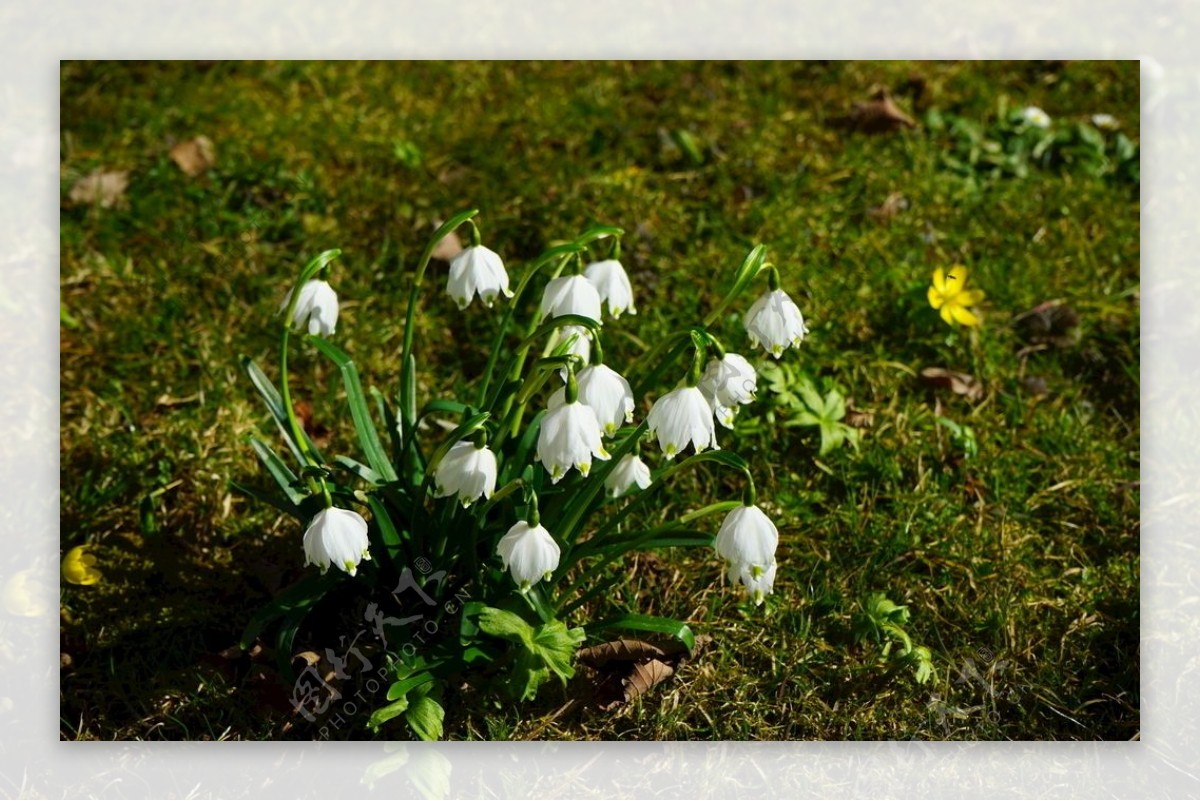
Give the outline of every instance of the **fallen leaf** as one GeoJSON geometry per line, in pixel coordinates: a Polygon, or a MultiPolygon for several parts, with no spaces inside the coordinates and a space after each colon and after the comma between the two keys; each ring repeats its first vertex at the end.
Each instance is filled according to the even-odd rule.
{"type": "Polygon", "coordinates": [[[1062,300],[1051,300],[1043,303],[1013,318],[1013,324],[1020,336],[1030,344],[1062,348],[1069,347],[1078,343],[1080,339],[1078,314],[1062,300]]]}
{"type": "Polygon", "coordinates": [[[107,171],[98,169],[78,180],[69,192],[69,200],[74,203],[94,204],[106,208],[111,208],[123,198],[129,182],[129,170],[107,171]]]}
{"type": "Polygon", "coordinates": [[[1024,390],[1035,397],[1041,397],[1046,396],[1049,392],[1048,384],[1045,378],[1041,376],[1026,376],[1021,380],[1021,384],[1024,390]]]}
{"type": "Polygon", "coordinates": [[[848,114],[833,121],[835,125],[868,134],[889,133],[905,128],[915,128],[917,123],[897,106],[886,88],[881,88],[876,91],[868,101],[855,102],[848,114]]]}
{"type": "Polygon", "coordinates": [[[441,239],[431,254],[431,258],[442,261],[448,262],[460,253],[464,248],[460,238],[456,232],[452,231],[441,239]]]}
{"type": "Polygon", "coordinates": [[[867,429],[872,427],[874,423],[874,412],[854,408],[853,398],[846,398],[846,409],[843,421],[846,425],[860,429],[867,429]]]}
{"type": "Polygon", "coordinates": [[[657,658],[665,656],[666,652],[654,644],[639,640],[630,640],[623,639],[581,649],[578,653],[577,658],[579,662],[598,668],[613,660],[634,661],[646,658],[657,658]]]}
{"type": "Polygon", "coordinates": [[[215,163],[215,152],[212,140],[202,135],[177,144],[170,149],[170,156],[179,168],[186,174],[190,176],[196,176],[210,169],[215,163]]]}
{"type": "Polygon", "coordinates": [[[954,393],[965,397],[972,402],[977,402],[982,399],[984,392],[984,386],[971,375],[938,367],[928,367],[921,370],[920,375],[922,381],[929,386],[941,389],[949,389],[954,393]]]}
{"type": "Polygon", "coordinates": [[[891,192],[879,206],[868,209],[868,216],[880,223],[887,223],[909,207],[909,201],[899,192],[891,192]]]}
{"type": "Polygon", "coordinates": [[[329,445],[331,437],[331,432],[329,428],[321,423],[314,421],[312,404],[305,400],[299,400],[294,405],[297,421],[301,427],[311,438],[318,447],[323,448],[329,445]]]}
{"type": "Polygon", "coordinates": [[[674,669],[658,659],[652,659],[648,661],[635,664],[631,673],[624,681],[624,698],[626,702],[634,700],[674,674],[674,669]]]}

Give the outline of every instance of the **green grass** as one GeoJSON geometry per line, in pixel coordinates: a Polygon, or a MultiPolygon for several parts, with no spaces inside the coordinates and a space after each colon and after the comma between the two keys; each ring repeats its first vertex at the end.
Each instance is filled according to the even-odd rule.
{"type": "MultiPolygon", "coordinates": [[[[682,618],[714,641],[668,682],[613,714],[576,707],[553,687],[534,705],[492,708],[470,693],[446,699],[449,737],[701,739],[1128,739],[1139,734],[1139,207],[1137,183],[1064,166],[971,183],[945,166],[949,138],[926,127],[878,137],[844,131],[830,123],[881,84],[917,119],[929,108],[988,124],[1001,106],[1041,105],[1060,124],[1108,111],[1138,139],[1137,63],[564,63],[258,64],[64,63],[62,77],[61,351],[62,549],[90,543],[106,576],[95,586],[62,588],[62,738],[313,738],[316,730],[287,713],[286,694],[255,666],[218,657],[271,595],[305,574],[299,529],[231,491],[228,482],[261,483],[245,434],[277,436],[238,365],[239,353],[274,364],[274,311],[301,263],[330,246],[344,249],[335,284],[344,304],[337,343],[355,357],[367,385],[396,387],[407,277],[436,221],[478,206],[486,242],[516,266],[595,221],[622,226],[640,314],[615,326],[605,351],[618,366],[716,303],[748,248],[764,241],[813,332],[785,361],[875,415],[860,445],[818,457],[815,429],[775,427],[722,438],[751,461],[765,506],[781,527],[776,594],[756,610],[725,585],[716,556],[695,551],[640,555],[621,567],[629,579],[587,616],[620,606],[682,618]],[[932,650],[937,677],[927,684],[880,664],[880,648],[852,635],[862,603],[875,591],[909,607],[908,634],[932,650]],[[923,298],[933,268],[964,262],[987,295],[981,331],[949,331],[923,298]],[[1012,319],[1048,299],[1063,299],[1080,315],[1078,345],[1027,352],[1012,319]],[[110,209],[68,203],[73,182],[98,167],[131,170],[125,201],[110,209]],[[190,179],[169,160],[170,144],[202,133],[216,143],[216,168],[190,179]],[[979,403],[923,386],[915,375],[929,365],[972,373],[987,389],[979,403]],[[968,457],[938,415],[974,430],[979,452],[968,457]],[[901,191],[909,207],[887,223],[866,212],[901,191]],[[673,143],[681,129],[698,141],[698,160],[673,143]],[[1022,379],[1042,378],[1047,393],[1035,396],[1022,379]]],[[[422,397],[459,395],[483,369],[494,316],[453,310],[435,269],[418,318],[422,397]]],[[[356,452],[335,368],[298,348],[295,392],[331,430],[334,451],[356,452]]],[[[729,498],[741,488],[714,472],[680,482],[655,514],[690,509],[697,498],[729,498]]],[[[745,354],[744,332],[732,311],[717,333],[745,354]]]]}

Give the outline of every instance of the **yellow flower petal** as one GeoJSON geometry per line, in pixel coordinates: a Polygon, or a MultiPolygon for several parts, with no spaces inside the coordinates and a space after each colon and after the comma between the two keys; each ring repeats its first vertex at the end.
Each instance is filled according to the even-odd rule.
{"type": "Polygon", "coordinates": [[[976,326],[980,324],[980,320],[977,316],[961,305],[954,305],[945,307],[951,310],[954,320],[959,323],[966,326],[976,326]]]}
{"type": "Polygon", "coordinates": [[[962,265],[956,265],[950,271],[947,276],[947,285],[952,291],[955,287],[960,290],[964,287],[967,281],[968,271],[966,267],[962,265]]]}
{"type": "Polygon", "coordinates": [[[944,299],[941,293],[937,290],[935,286],[930,286],[928,290],[928,299],[931,306],[935,309],[940,309],[944,303],[944,299]]]}
{"type": "Polygon", "coordinates": [[[978,305],[984,299],[985,295],[983,291],[979,290],[965,290],[957,299],[958,303],[964,306],[971,306],[978,305]]]}
{"type": "Polygon", "coordinates": [[[933,288],[940,294],[944,295],[946,291],[945,271],[940,267],[935,269],[932,278],[933,288]]]}
{"type": "Polygon", "coordinates": [[[69,551],[64,558],[62,564],[62,572],[64,579],[70,583],[86,586],[99,582],[103,574],[92,566],[96,564],[96,557],[85,552],[85,546],[77,546],[69,551]]]}
{"type": "Polygon", "coordinates": [[[955,323],[952,315],[952,311],[955,307],[951,305],[943,305],[940,310],[940,314],[942,318],[947,324],[952,325],[955,323]]]}

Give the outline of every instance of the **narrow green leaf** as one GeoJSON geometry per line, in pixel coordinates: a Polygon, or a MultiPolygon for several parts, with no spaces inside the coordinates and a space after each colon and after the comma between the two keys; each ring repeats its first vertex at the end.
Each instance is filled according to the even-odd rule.
{"type": "Polygon", "coordinates": [[[293,517],[302,522],[308,518],[297,505],[292,504],[286,499],[260,491],[252,487],[231,480],[228,487],[245,496],[266,504],[276,509],[282,513],[293,517]]]}
{"type": "Polygon", "coordinates": [[[379,528],[381,537],[390,561],[394,561],[405,550],[403,541],[387,509],[381,501],[373,495],[368,495],[367,500],[372,512],[373,517],[379,528]]]}
{"type": "Polygon", "coordinates": [[[587,244],[598,239],[614,236],[621,236],[625,233],[623,229],[615,226],[603,224],[599,224],[590,227],[578,236],[575,241],[580,244],[587,244]]]}
{"type": "Polygon", "coordinates": [[[249,648],[264,628],[270,623],[291,611],[299,609],[307,610],[317,603],[336,583],[338,577],[332,573],[322,574],[312,573],[284,591],[252,617],[242,635],[239,645],[244,651],[249,648]]]}
{"type": "Polygon", "coordinates": [[[250,437],[250,444],[267,470],[288,499],[294,506],[299,507],[307,496],[296,488],[303,485],[295,474],[269,446],[255,437],[250,437]]]}
{"type": "Polygon", "coordinates": [[[680,640],[691,652],[695,647],[695,637],[689,626],[681,621],[663,617],[657,617],[634,614],[629,614],[587,626],[591,631],[600,631],[608,629],[631,630],[666,634],[680,640]]]}
{"type": "MultiPolygon", "coordinates": [[[[289,420],[279,392],[270,380],[257,364],[246,356],[242,356],[241,360],[243,367],[256,390],[265,403],[271,415],[277,424],[284,439],[297,462],[303,464],[305,461],[292,437],[289,420]]],[[[315,445],[305,432],[301,432],[311,452],[319,463],[324,461],[315,445]]]]}
{"type": "Polygon", "coordinates": [[[370,466],[386,481],[397,481],[398,477],[380,441],[369,411],[354,362],[345,352],[320,336],[310,335],[308,338],[318,349],[338,366],[341,373],[353,422],[365,455],[370,466]]]}
{"type": "Polygon", "coordinates": [[[361,479],[372,484],[382,484],[383,480],[381,476],[369,467],[349,457],[339,455],[334,457],[334,464],[341,467],[361,479]]]}

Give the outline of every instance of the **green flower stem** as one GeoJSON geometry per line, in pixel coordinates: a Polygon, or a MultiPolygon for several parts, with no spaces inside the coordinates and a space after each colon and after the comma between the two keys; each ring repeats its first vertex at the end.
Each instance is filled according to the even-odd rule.
{"type": "MultiPolygon", "coordinates": [[[[411,286],[406,315],[402,349],[403,364],[401,374],[401,388],[411,386],[413,377],[408,374],[415,370],[415,361],[407,358],[412,353],[415,321],[415,312],[422,282],[433,252],[440,241],[459,226],[468,221],[479,213],[477,208],[456,215],[439,227],[427,244],[422,254],[411,286]]],[[[411,418],[402,420],[405,431],[411,431],[414,422],[411,418]]],[[[402,404],[402,416],[408,418],[411,404],[402,404]]],[[[472,222],[472,238],[478,237],[478,231],[472,222]]]]}
{"type": "Polygon", "coordinates": [[[704,371],[707,357],[707,343],[704,337],[694,329],[690,334],[694,350],[692,363],[687,380],[689,388],[697,386],[701,379],[704,371]]]}
{"type": "Polygon", "coordinates": [[[526,482],[521,478],[516,478],[497,491],[483,504],[479,508],[479,518],[484,519],[489,512],[501,501],[515,492],[524,488],[526,482]]]}
{"type": "Polygon", "coordinates": [[[501,445],[508,436],[516,436],[521,418],[529,399],[541,389],[547,379],[550,370],[568,367],[574,362],[572,356],[540,358],[535,364],[535,368],[525,379],[518,391],[509,396],[510,401],[515,398],[517,405],[511,408],[498,427],[498,432],[493,442],[493,448],[498,451],[501,445]]]}
{"type": "MultiPolygon", "coordinates": [[[[683,529],[689,524],[704,517],[730,511],[741,505],[741,501],[724,501],[715,503],[689,513],[670,523],[642,532],[622,543],[611,541],[603,544],[599,552],[600,560],[584,569],[561,594],[563,598],[569,597],[580,588],[592,580],[606,567],[622,555],[635,547],[640,541],[652,539],[675,530],[683,529]],[[625,548],[612,547],[623,543],[629,546],[625,548]]],[[[586,553],[588,541],[584,546],[577,550],[576,562],[591,555],[586,553]]]]}
{"type": "MultiPolygon", "coordinates": [[[[300,274],[289,295],[289,299],[283,315],[280,356],[281,388],[281,400],[284,406],[292,436],[304,461],[307,466],[320,467],[299,424],[291,398],[288,365],[288,358],[292,320],[302,287],[321,271],[328,275],[330,263],[341,254],[337,248],[323,252],[307,264],[300,274]]],[[[327,509],[333,505],[329,489],[323,477],[308,475],[307,480],[310,491],[314,493],[321,492],[327,509]]]]}
{"type": "MultiPolygon", "coordinates": [[[[498,400],[494,397],[488,404],[487,395],[504,338],[509,329],[515,309],[534,275],[557,258],[561,260],[554,275],[561,273],[571,253],[583,246],[573,242],[548,250],[527,268],[507,306],[496,334],[493,340],[478,397],[478,406],[491,409],[498,400]]],[[[519,374],[521,368],[514,357],[512,366],[505,375],[519,374]]],[[[521,350],[521,366],[528,348],[521,350]]],[[[533,326],[530,333],[537,328],[533,326]]]]}

